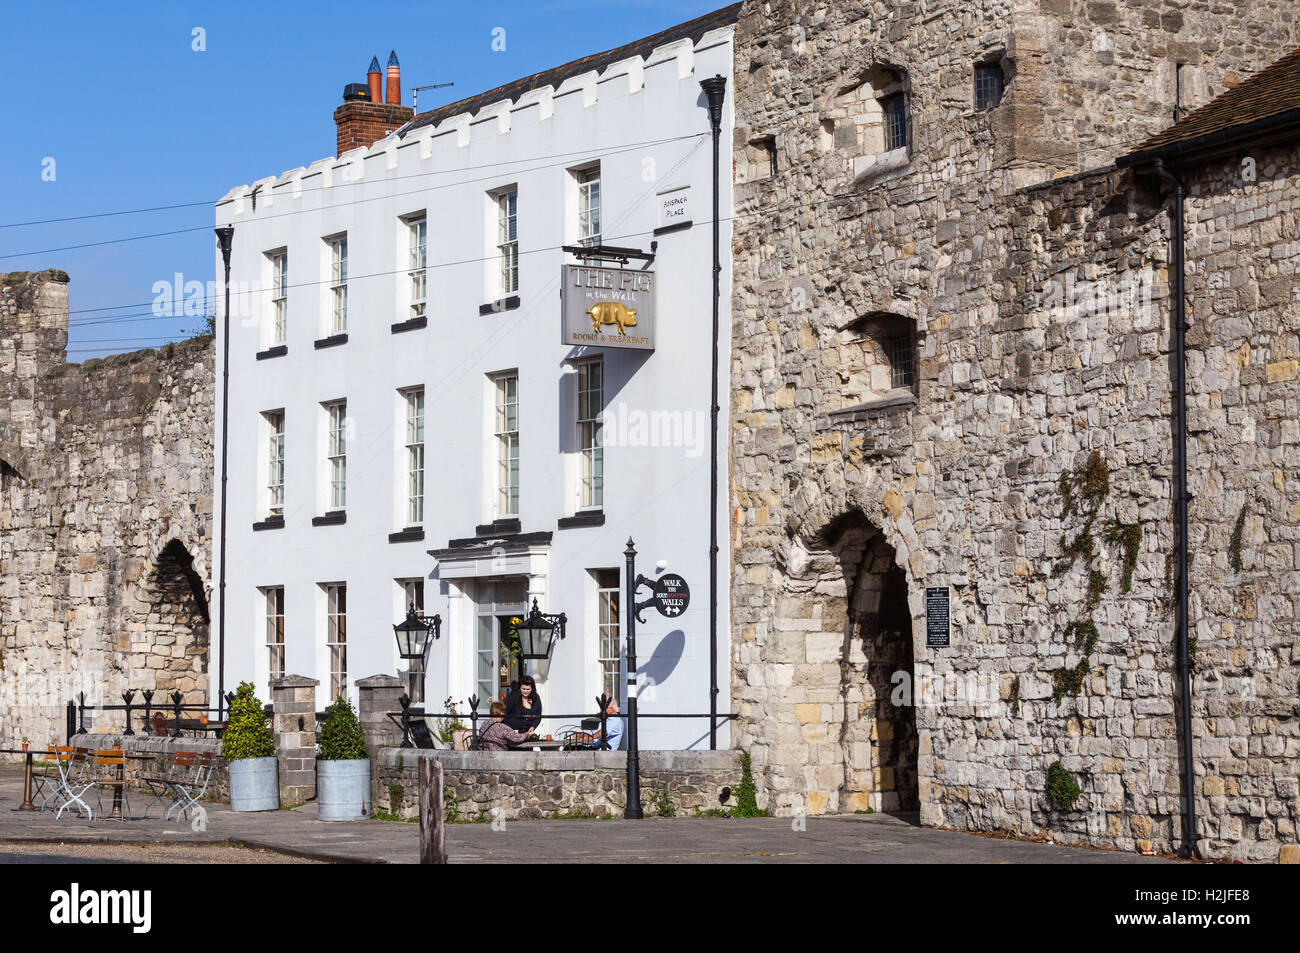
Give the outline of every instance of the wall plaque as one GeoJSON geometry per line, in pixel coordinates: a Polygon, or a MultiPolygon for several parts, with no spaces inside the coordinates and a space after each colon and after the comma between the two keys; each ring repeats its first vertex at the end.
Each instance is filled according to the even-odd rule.
{"type": "Polygon", "coordinates": [[[927,647],[948,647],[950,643],[950,592],[948,587],[927,587],[925,591],[926,626],[927,647]]]}

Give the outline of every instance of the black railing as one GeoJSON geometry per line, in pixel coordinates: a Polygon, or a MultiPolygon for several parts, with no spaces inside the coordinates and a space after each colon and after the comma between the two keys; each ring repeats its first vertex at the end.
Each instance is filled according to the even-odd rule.
{"type": "MultiPolygon", "coordinates": [[[[132,727],[133,713],[143,709],[139,723],[142,734],[159,734],[155,729],[155,719],[161,719],[158,723],[170,737],[180,737],[184,729],[194,730],[203,727],[204,718],[199,719],[200,725],[193,724],[193,715],[188,721],[182,717],[182,713],[199,713],[200,716],[215,712],[219,715],[229,711],[235,693],[227,693],[226,705],[222,708],[183,703],[184,695],[178,691],[164,696],[155,707],[155,690],[126,690],[121,693],[123,704],[87,705],[84,691],[66,704],[66,729],[68,742],[77,733],[88,733],[85,713],[119,711],[124,712],[122,736],[131,736],[137,733],[132,727]],[[135,701],[138,693],[143,703],[135,701]]],[[[267,714],[271,714],[271,706],[266,706],[267,714]]]]}
{"type": "MultiPolygon", "coordinates": [[[[403,733],[402,748],[413,748],[411,725],[412,719],[435,718],[449,725],[459,723],[461,719],[468,717],[470,721],[469,729],[472,739],[478,740],[479,734],[478,721],[489,716],[479,713],[480,699],[475,695],[468,699],[469,713],[427,711],[418,706],[412,706],[409,696],[404,694],[398,699],[401,706],[400,723],[403,733]]],[[[601,740],[597,750],[611,750],[606,742],[608,717],[627,718],[623,713],[611,716],[606,712],[611,699],[606,694],[596,698],[597,711],[580,714],[544,714],[530,717],[538,720],[553,719],[587,721],[598,720],[601,740]]],[[[684,718],[709,720],[715,716],[710,713],[645,712],[640,711],[637,718],[684,718]]],[[[738,715],[734,713],[717,713],[716,718],[718,723],[736,719],[738,715]]]]}

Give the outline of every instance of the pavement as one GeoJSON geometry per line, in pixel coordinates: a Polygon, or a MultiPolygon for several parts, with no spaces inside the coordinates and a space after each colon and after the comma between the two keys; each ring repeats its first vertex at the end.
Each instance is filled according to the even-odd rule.
{"type": "MultiPolygon", "coordinates": [[[[907,818],[880,814],[794,818],[653,818],[636,821],[572,819],[456,824],[447,826],[446,844],[449,863],[849,863],[1114,864],[1169,863],[1168,859],[919,827],[907,818]]],[[[150,818],[124,821],[106,818],[90,821],[67,812],[56,821],[53,812],[16,811],[22,800],[22,767],[4,766],[0,768],[0,860],[35,862],[163,862],[168,863],[321,861],[351,863],[417,863],[420,837],[417,823],[390,821],[323,822],[316,819],[315,804],[271,812],[235,813],[225,804],[204,802],[205,823],[161,821],[162,801],[132,791],[130,807],[135,816],[149,808],[150,818]],[[166,846],[170,853],[150,854],[147,846],[166,846]],[[245,848],[245,852],[216,855],[220,848],[245,848]],[[254,860],[247,850],[263,852],[254,860]]]]}

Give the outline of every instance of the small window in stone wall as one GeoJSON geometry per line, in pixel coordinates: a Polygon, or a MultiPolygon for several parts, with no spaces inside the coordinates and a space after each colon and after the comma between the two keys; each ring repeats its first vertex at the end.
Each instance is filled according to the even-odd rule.
{"type": "Polygon", "coordinates": [[[874,312],[846,326],[841,332],[837,369],[843,408],[901,395],[905,391],[916,392],[918,380],[917,361],[917,339],[914,320],[901,315],[883,312],[874,312]]]}
{"type": "Polygon", "coordinates": [[[835,149],[848,157],[855,177],[872,170],[898,167],[907,163],[911,145],[910,86],[906,71],[893,66],[879,65],[867,71],[860,80],[841,90],[822,119],[822,149],[835,149]]]}
{"type": "Polygon", "coordinates": [[[1000,105],[1006,84],[1005,59],[977,64],[974,71],[974,92],[975,110],[980,111],[992,109],[1000,105]]]}
{"type": "Polygon", "coordinates": [[[735,180],[737,184],[761,180],[776,175],[778,171],[778,156],[776,138],[769,135],[741,141],[737,149],[735,180]]]}

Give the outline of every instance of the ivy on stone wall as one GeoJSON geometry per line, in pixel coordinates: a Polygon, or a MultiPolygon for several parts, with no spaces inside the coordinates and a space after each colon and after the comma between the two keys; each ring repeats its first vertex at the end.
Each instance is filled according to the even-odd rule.
{"type": "Polygon", "coordinates": [[[1083,525],[1071,539],[1063,535],[1061,542],[1063,557],[1054,567],[1053,575],[1063,575],[1082,557],[1088,576],[1084,617],[1067,624],[1064,634],[1065,640],[1073,642],[1083,656],[1075,666],[1056,669],[1052,675],[1054,702],[1059,705],[1065,696],[1080,694],[1091,669],[1090,656],[1098,640],[1098,632],[1090,614],[1110,586],[1105,574],[1091,565],[1098,552],[1093,527],[1110,488],[1109,468],[1100,451],[1093,450],[1082,467],[1064,469],[1058,481],[1058,488],[1062,498],[1062,519],[1080,516],[1084,519],[1083,525]]]}
{"type": "Polygon", "coordinates": [[[1230,563],[1234,571],[1239,572],[1243,569],[1242,550],[1242,544],[1245,522],[1247,514],[1247,506],[1243,504],[1236,521],[1230,542],[1229,551],[1230,563]]]}
{"type": "Polygon", "coordinates": [[[1079,798],[1082,792],[1078,784],[1068,770],[1067,771],[1058,759],[1048,769],[1045,793],[1050,804],[1056,810],[1067,811],[1072,809],[1079,798]]]}

